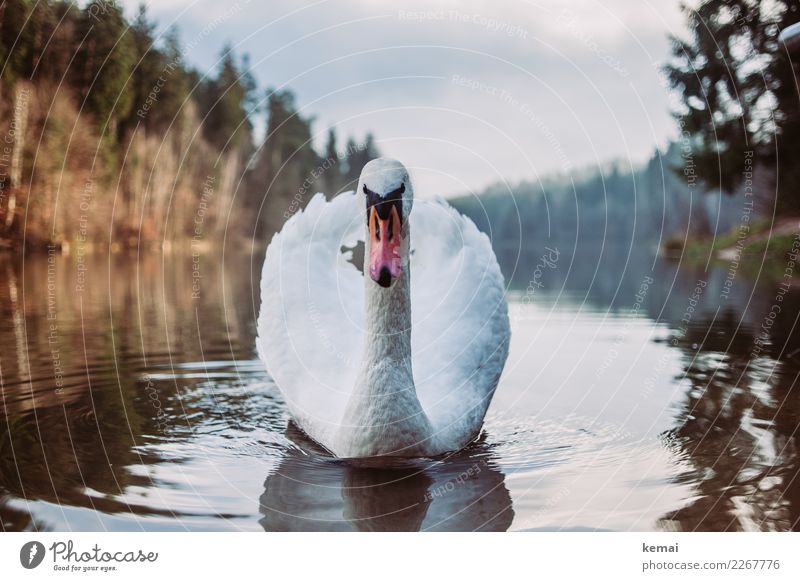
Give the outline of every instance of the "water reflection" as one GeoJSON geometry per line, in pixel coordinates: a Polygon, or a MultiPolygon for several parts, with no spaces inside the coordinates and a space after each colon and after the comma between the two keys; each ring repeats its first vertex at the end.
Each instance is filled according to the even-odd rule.
{"type": "MultiPolygon", "coordinates": [[[[800,370],[793,358],[781,360],[752,356],[758,352],[754,334],[747,328],[736,328],[740,324],[730,312],[717,319],[692,325],[684,336],[677,337],[677,343],[684,354],[684,372],[691,384],[682,407],[679,426],[665,435],[665,441],[674,450],[683,470],[677,480],[695,484],[696,494],[687,505],[664,516],[660,522],[666,529],[725,531],[777,531],[800,530],[800,457],[798,453],[798,432],[800,416],[797,381],[800,370]]],[[[792,336],[781,334],[782,326],[778,326],[771,334],[771,350],[775,355],[786,354],[792,336]]],[[[785,307],[798,303],[800,292],[787,297],[785,307]]]]}
{"type": "Polygon", "coordinates": [[[23,264],[0,254],[0,523],[4,530],[485,530],[567,529],[800,530],[800,459],[798,451],[800,340],[796,331],[800,294],[794,289],[781,300],[782,314],[770,326],[770,341],[757,350],[761,326],[775,299],[776,287],[739,277],[723,301],[726,270],[685,269],[644,252],[633,252],[626,264],[614,259],[616,249],[600,257],[566,256],[541,277],[546,287],[527,296],[525,264],[535,265],[541,252],[533,248],[530,263],[519,262],[512,298],[526,295],[532,305],[512,304],[516,335],[507,372],[493,404],[484,441],[445,460],[392,468],[356,467],[330,458],[290,429],[281,396],[253,352],[258,301],[258,264],[247,255],[201,257],[201,293],[194,292],[192,256],[92,257],[87,261],[85,287],[76,291],[77,264],[72,256],[32,256],[23,264]],[[639,308],[633,310],[645,276],[653,280],[639,308]],[[692,294],[701,279],[706,286],[685,321],[692,294]]]}
{"type": "MultiPolygon", "coordinates": [[[[87,282],[79,285],[80,272],[73,256],[39,255],[26,258],[25,264],[0,253],[0,272],[5,274],[0,285],[0,383],[0,514],[3,530],[40,530],[52,528],[47,519],[70,526],[65,520],[65,507],[83,509],[89,517],[82,521],[87,528],[104,528],[106,515],[172,519],[197,513],[182,506],[159,506],[147,494],[165,483],[153,480],[151,470],[167,461],[175,468],[188,459],[166,451],[192,439],[195,420],[213,412],[205,400],[197,406],[189,395],[205,380],[216,378],[212,369],[182,370],[182,361],[208,361],[224,358],[233,378],[241,378],[235,361],[251,359],[248,300],[234,304],[222,293],[220,263],[209,258],[203,262],[203,292],[194,299],[191,286],[191,258],[146,256],[138,262],[122,255],[109,260],[91,256],[83,273],[87,282]],[[175,276],[163,276],[166,269],[175,276]]],[[[250,292],[249,279],[242,278],[237,292],[244,296],[250,292]]]]}
{"type": "Polygon", "coordinates": [[[438,461],[423,461],[390,467],[359,467],[332,458],[316,447],[294,428],[290,428],[290,436],[299,446],[286,455],[274,473],[267,477],[260,500],[261,524],[266,531],[506,531],[513,519],[512,501],[502,473],[490,448],[485,442],[478,442],[461,452],[438,461]]]}

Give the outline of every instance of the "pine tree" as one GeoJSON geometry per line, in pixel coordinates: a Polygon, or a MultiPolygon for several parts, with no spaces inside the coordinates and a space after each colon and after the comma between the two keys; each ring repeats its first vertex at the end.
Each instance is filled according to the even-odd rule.
{"type": "Polygon", "coordinates": [[[116,141],[119,121],[127,118],[133,105],[133,92],[128,86],[136,62],[134,58],[135,50],[132,37],[120,5],[114,0],[103,1],[103,14],[98,16],[96,4],[91,3],[84,8],[81,16],[77,38],[84,39],[74,66],[86,111],[93,115],[103,134],[116,141]]]}
{"type": "Polygon", "coordinates": [[[343,186],[342,166],[339,152],[337,146],[337,137],[334,128],[330,128],[327,135],[327,139],[325,147],[323,163],[325,172],[324,175],[325,192],[331,197],[335,196],[340,191],[343,186]]]}
{"type": "Polygon", "coordinates": [[[380,156],[380,154],[374,141],[374,136],[369,132],[362,144],[358,145],[352,137],[348,139],[346,150],[346,168],[345,180],[347,189],[355,189],[361,172],[364,166],[370,161],[380,156]]]}
{"type": "Polygon", "coordinates": [[[137,15],[130,27],[135,66],[129,88],[134,93],[133,104],[130,116],[126,119],[126,126],[133,127],[140,121],[145,127],[153,125],[153,117],[159,106],[157,102],[148,103],[148,98],[155,90],[164,65],[164,60],[161,54],[154,45],[154,38],[155,24],[148,19],[146,5],[140,4],[137,15]]]}
{"type": "Polygon", "coordinates": [[[239,150],[249,143],[252,137],[252,127],[249,117],[248,104],[252,102],[251,94],[254,84],[249,73],[243,73],[235,61],[231,47],[226,45],[221,54],[220,63],[216,78],[207,81],[203,89],[201,103],[204,114],[203,124],[205,137],[219,150],[239,150]]]}
{"type": "Polygon", "coordinates": [[[159,105],[153,116],[153,125],[158,130],[163,130],[171,126],[175,127],[179,126],[181,121],[179,113],[189,99],[190,81],[190,75],[183,66],[183,53],[181,49],[177,29],[171,28],[165,36],[161,54],[163,65],[160,77],[165,78],[159,94],[159,105]]]}
{"type": "Polygon", "coordinates": [[[312,120],[303,117],[297,112],[294,95],[289,91],[268,90],[267,105],[267,129],[264,143],[252,176],[250,189],[260,206],[262,199],[264,204],[260,220],[263,233],[267,236],[279,228],[287,216],[302,208],[314,194],[325,188],[323,164],[312,147],[311,132],[312,120]]]}
{"type": "Polygon", "coordinates": [[[31,57],[33,46],[34,27],[26,24],[33,11],[34,3],[30,0],[8,0],[0,3],[0,59],[2,74],[0,82],[4,84],[12,84],[20,77],[30,76],[32,69],[31,57]]]}
{"type": "Polygon", "coordinates": [[[673,60],[666,68],[669,81],[681,96],[682,106],[676,115],[684,135],[691,147],[691,157],[698,175],[707,186],[731,193],[741,184],[747,156],[752,152],[755,163],[772,168],[777,176],[780,209],[791,212],[800,206],[800,167],[792,162],[800,148],[800,106],[796,88],[798,65],[792,66],[777,39],[780,30],[800,20],[800,6],[795,0],[703,0],[697,8],[683,7],[690,30],[689,40],[673,39],[673,60]]]}
{"type": "Polygon", "coordinates": [[[31,61],[34,68],[32,72],[34,80],[46,80],[60,85],[68,76],[70,63],[76,47],[75,37],[81,13],[74,3],[63,1],[39,1],[36,6],[33,16],[30,22],[34,27],[31,61]]]}

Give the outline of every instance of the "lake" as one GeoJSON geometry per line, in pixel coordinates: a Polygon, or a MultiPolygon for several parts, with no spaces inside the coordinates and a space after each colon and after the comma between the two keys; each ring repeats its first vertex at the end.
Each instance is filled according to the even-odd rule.
{"type": "Polygon", "coordinates": [[[800,530],[800,400],[798,396],[800,292],[795,284],[782,291],[778,282],[759,282],[724,265],[687,267],[661,259],[650,249],[605,249],[599,258],[542,246],[502,261],[510,284],[508,296],[513,337],[509,359],[479,441],[450,457],[385,468],[356,467],[328,456],[289,424],[282,397],[255,354],[254,341],[260,257],[230,247],[223,259],[210,255],[29,255],[24,261],[0,254],[0,382],[0,518],[4,530],[104,531],[229,530],[516,530],[521,531],[800,530]]]}

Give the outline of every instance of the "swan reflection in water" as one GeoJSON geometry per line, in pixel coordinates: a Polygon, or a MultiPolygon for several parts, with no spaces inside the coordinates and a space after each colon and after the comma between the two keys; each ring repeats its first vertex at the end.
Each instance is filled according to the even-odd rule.
{"type": "Polygon", "coordinates": [[[510,494],[504,483],[504,475],[497,466],[490,446],[481,440],[459,452],[439,460],[417,460],[389,466],[373,466],[355,465],[332,457],[306,437],[295,427],[290,425],[286,434],[297,444],[266,479],[264,492],[260,499],[261,524],[266,531],[504,531],[508,529],[514,516],[510,494]]]}

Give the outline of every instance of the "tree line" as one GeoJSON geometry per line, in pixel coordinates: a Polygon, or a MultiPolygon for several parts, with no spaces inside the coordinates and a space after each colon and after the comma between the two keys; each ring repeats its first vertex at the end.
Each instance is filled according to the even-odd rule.
{"type": "Polygon", "coordinates": [[[559,273],[571,275],[575,288],[586,288],[612,273],[609,283],[619,279],[619,271],[633,255],[652,256],[670,242],[722,235],[737,226],[745,198],[741,187],[732,195],[693,189],[687,176],[672,170],[683,163],[680,144],[674,143],[662,151],[657,150],[647,163],[637,167],[621,162],[611,162],[600,168],[591,168],[531,181],[497,184],[475,196],[465,196],[452,200],[453,205],[472,219],[491,239],[501,267],[511,283],[527,284],[530,274],[526,265],[536,263],[548,248],[557,249],[564,262],[559,273]],[[610,257],[612,265],[599,271],[596,266],[610,257]]]}
{"type": "Polygon", "coordinates": [[[159,34],[144,5],[129,19],[116,0],[95,0],[82,8],[65,0],[5,0],[0,6],[0,243],[17,248],[57,244],[63,248],[99,246],[173,246],[198,235],[209,245],[225,234],[257,243],[279,228],[289,205],[304,205],[317,190],[332,195],[352,185],[364,163],[378,155],[373,136],[340,144],[334,128],[329,129],[323,153],[314,149],[314,119],[301,113],[289,88],[260,90],[246,55],[237,55],[230,46],[223,47],[214,74],[204,75],[186,61],[194,43],[183,46],[176,27],[159,34]],[[256,138],[253,121],[261,114],[267,119],[264,139],[256,138]],[[307,193],[298,197],[299,185],[307,182],[307,193]]]}
{"type": "MultiPolygon", "coordinates": [[[[364,163],[378,155],[372,136],[342,144],[332,128],[320,153],[314,147],[313,119],[300,113],[291,89],[259,89],[247,58],[225,46],[213,74],[204,75],[188,64],[187,57],[199,37],[183,47],[176,28],[159,35],[144,6],[129,20],[115,0],[96,0],[82,8],[63,0],[5,0],[0,7],[0,245],[55,244],[167,245],[198,237],[198,205],[204,204],[199,237],[210,242],[231,231],[246,240],[264,241],[317,191],[335,193],[353,186],[364,163]],[[261,114],[266,118],[265,138],[256,138],[253,121],[261,114]]],[[[646,177],[666,203],[656,225],[669,235],[720,233],[720,220],[705,217],[710,212],[735,213],[741,204],[718,199],[720,193],[740,195],[744,187],[755,191],[766,214],[796,215],[800,210],[800,165],[793,162],[800,150],[800,103],[797,92],[800,58],[792,58],[777,38],[781,30],[800,20],[800,4],[791,0],[705,0],[685,9],[688,36],[673,38],[672,57],[665,67],[666,77],[680,101],[675,113],[682,138],[668,150],[656,154],[656,166],[602,175],[603,171],[546,181],[553,199],[578,200],[571,188],[596,197],[582,217],[621,214],[609,223],[613,232],[632,227],[630,207],[616,204],[630,194],[632,184],[646,177]],[[667,162],[671,177],[663,177],[661,163],[667,162]],[[700,202],[703,192],[715,196],[700,202]]],[[[494,187],[484,194],[485,215],[514,219],[514,203],[501,202],[494,187]]],[[[515,185],[518,207],[533,207],[548,199],[540,184],[515,185]]],[[[562,235],[573,219],[568,212],[553,223],[562,235]]],[[[457,202],[472,212],[471,201],[457,202]]]]}

